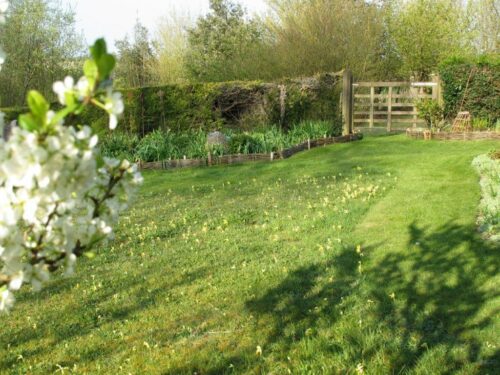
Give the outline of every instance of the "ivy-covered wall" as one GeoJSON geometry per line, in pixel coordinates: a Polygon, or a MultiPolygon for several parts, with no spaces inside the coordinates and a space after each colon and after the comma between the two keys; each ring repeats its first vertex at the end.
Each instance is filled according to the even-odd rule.
{"type": "Polygon", "coordinates": [[[476,118],[486,119],[492,124],[500,119],[500,56],[481,57],[476,59],[452,58],[441,64],[440,69],[440,75],[443,85],[443,94],[445,105],[445,113],[448,118],[454,118],[460,110],[464,111],[468,111],[476,118]]]}

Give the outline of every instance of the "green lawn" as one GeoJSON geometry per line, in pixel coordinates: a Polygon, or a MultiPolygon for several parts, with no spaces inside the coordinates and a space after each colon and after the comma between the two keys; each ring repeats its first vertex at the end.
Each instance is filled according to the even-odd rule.
{"type": "Polygon", "coordinates": [[[0,373],[107,373],[218,374],[225,373],[278,374],[387,373],[444,374],[496,374],[500,365],[499,318],[499,249],[481,240],[474,227],[479,195],[478,178],[470,165],[473,157],[499,146],[491,142],[431,142],[407,140],[404,136],[369,137],[361,142],[315,149],[284,161],[147,174],[141,194],[127,216],[122,218],[115,241],[100,249],[97,259],[80,263],[77,277],[53,281],[41,294],[21,293],[12,316],[2,318],[0,333],[0,373]]]}

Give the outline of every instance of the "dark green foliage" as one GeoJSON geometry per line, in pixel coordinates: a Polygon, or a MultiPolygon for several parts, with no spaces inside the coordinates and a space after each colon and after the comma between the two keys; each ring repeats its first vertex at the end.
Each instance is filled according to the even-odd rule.
{"type": "Polygon", "coordinates": [[[117,67],[115,73],[115,77],[117,86],[126,88],[135,87],[140,87],[149,85],[153,82],[151,69],[154,59],[153,49],[149,37],[148,29],[137,19],[134,29],[132,40],[129,40],[128,35],[123,39],[116,42],[118,61],[117,67]]]}
{"type": "Polygon", "coordinates": [[[1,112],[5,114],[5,121],[8,122],[18,119],[19,115],[24,114],[22,113],[26,113],[30,110],[26,107],[12,107],[8,108],[1,108],[0,111],[1,112]]]}
{"type": "Polygon", "coordinates": [[[485,57],[474,59],[453,58],[446,61],[440,66],[440,74],[443,84],[443,93],[445,104],[445,115],[449,118],[453,118],[460,110],[465,111],[469,111],[474,117],[488,119],[490,124],[494,124],[500,117],[500,59],[498,55],[495,56],[485,57]]]}
{"type": "MultiPolygon", "coordinates": [[[[103,137],[101,144],[101,151],[104,157],[124,157],[130,160],[141,160],[145,162],[187,158],[205,158],[209,151],[207,147],[207,132],[200,130],[187,130],[182,132],[155,130],[141,139],[137,137],[115,132],[103,137]]],[[[288,131],[284,131],[277,127],[270,127],[252,132],[239,132],[229,129],[224,131],[229,139],[228,147],[212,147],[210,151],[212,155],[267,153],[279,151],[301,143],[309,139],[315,139],[327,136],[338,136],[341,132],[341,128],[332,122],[321,121],[317,122],[307,122],[296,125],[288,131]]]]}
{"type": "MultiPolygon", "coordinates": [[[[290,79],[281,83],[247,82],[235,82],[173,85],[122,90],[125,107],[125,112],[119,124],[118,131],[143,137],[155,130],[181,132],[202,130],[206,132],[223,129],[232,129],[236,131],[253,131],[275,125],[285,129],[291,129],[297,124],[309,121],[326,121],[339,125],[341,115],[339,107],[339,100],[341,92],[341,82],[338,76],[331,74],[323,74],[314,77],[299,79],[290,79]],[[284,102],[279,99],[284,95],[284,102]],[[284,103],[284,112],[281,110],[284,103]]],[[[101,136],[109,134],[107,114],[91,106],[85,109],[77,122],[67,118],[66,123],[74,125],[89,124],[101,136]]],[[[17,118],[20,113],[26,112],[25,108],[11,108],[2,110],[7,114],[7,120],[17,118]]]]}
{"type": "MultiPolygon", "coordinates": [[[[294,125],[306,121],[326,121],[335,122],[340,121],[339,100],[341,89],[340,78],[329,73],[314,77],[283,82],[286,94],[284,118],[281,118],[280,83],[246,82],[207,83],[203,84],[173,85],[122,90],[125,103],[125,112],[119,127],[121,131],[142,137],[157,129],[178,132],[201,129],[206,132],[223,129],[250,131],[274,124],[290,130],[294,125]]],[[[99,133],[107,131],[108,122],[104,113],[91,109],[82,114],[83,123],[92,125],[99,133]]]]}
{"type": "Polygon", "coordinates": [[[263,142],[259,142],[259,140],[255,137],[250,134],[246,133],[237,134],[231,137],[229,144],[229,152],[232,154],[246,154],[261,153],[262,149],[263,142]]]}
{"type": "Polygon", "coordinates": [[[8,57],[5,62],[0,73],[0,105],[5,106],[21,106],[25,103],[27,94],[30,89],[36,89],[48,98],[53,98],[52,85],[54,81],[61,79],[68,75],[78,76],[82,63],[81,54],[84,50],[84,44],[80,35],[76,32],[75,23],[75,11],[69,7],[62,7],[59,0],[11,0],[7,15],[6,22],[2,27],[0,34],[0,44],[8,57]]]}
{"type": "Polygon", "coordinates": [[[110,156],[115,157],[120,159],[135,160],[135,150],[139,143],[138,137],[122,133],[113,133],[106,136],[101,139],[99,144],[101,153],[106,156],[110,156]]]}

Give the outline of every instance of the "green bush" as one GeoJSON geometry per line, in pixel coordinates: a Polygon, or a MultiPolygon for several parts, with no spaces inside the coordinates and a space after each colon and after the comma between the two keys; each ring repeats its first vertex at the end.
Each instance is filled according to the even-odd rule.
{"type": "Polygon", "coordinates": [[[135,151],[139,143],[139,140],[137,136],[120,133],[113,133],[103,137],[102,136],[99,144],[100,150],[103,156],[110,157],[114,158],[131,160],[135,160],[135,151]]]}
{"type": "Polygon", "coordinates": [[[229,152],[233,154],[246,154],[259,153],[262,148],[261,145],[255,137],[247,133],[238,134],[234,135],[230,138],[229,145],[229,152]]]}
{"type": "Polygon", "coordinates": [[[444,118],[444,111],[437,101],[432,99],[422,99],[417,104],[418,116],[425,121],[429,129],[436,128],[441,128],[440,123],[441,124],[444,118]]]}
{"type": "MultiPolygon", "coordinates": [[[[101,151],[103,156],[116,157],[126,157],[130,160],[141,160],[145,162],[159,161],[171,159],[192,158],[201,158],[206,157],[208,151],[206,146],[207,136],[203,129],[180,132],[156,130],[139,139],[138,137],[114,132],[103,137],[101,144],[101,151]]],[[[306,122],[293,126],[290,130],[285,131],[275,126],[264,128],[254,132],[238,132],[228,128],[224,132],[229,139],[228,147],[217,147],[210,150],[213,155],[220,156],[226,154],[247,154],[276,152],[303,142],[307,140],[340,135],[340,128],[331,122],[321,121],[317,122],[306,122]]]]}
{"type": "Polygon", "coordinates": [[[159,130],[155,130],[140,140],[135,153],[138,159],[146,162],[166,160],[177,154],[172,141],[172,134],[169,132],[164,132],[159,130]]]}
{"type": "Polygon", "coordinates": [[[489,122],[489,120],[488,119],[480,118],[474,118],[472,122],[472,126],[474,130],[479,131],[487,130],[491,127],[493,127],[493,124],[489,122]]]}
{"type": "Polygon", "coordinates": [[[494,159],[487,155],[482,155],[473,160],[473,165],[481,176],[481,183],[482,197],[480,205],[480,213],[479,220],[480,230],[493,240],[500,241],[500,159],[494,159]]]}
{"type": "Polygon", "coordinates": [[[493,56],[485,56],[475,59],[453,58],[447,60],[440,65],[440,75],[443,85],[443,96],[445,103],[445,116],[451,119],[455,117],[460,110],[469,111],[473,117],[478,118],[487,119],[489,124],[494,125],[500,118],[500,57],[497,55],[493,56]],[[461,107],[463,101],[463,107],[461,107]]]}
{"type": "MultiPolygon", "coordinates": [[[[147,87],[124,90],[122,92],[125,104],[125,111],[119,130],[142,137],[155,130],[170,130],[176,133],[199,130],[207,132],[223,129],[232,129],[239,132],[244,131],[253,132],[260,127],[272,124],[278,124],[285,129],[290,129],[295,125],[305,121],[339,121],[341,115],[338,106],[342,85],[339,77],[331,74],[324,74],[303,79],[290,79],[283,82],[267,83],[257,81],[253,82],[232,82],[179,85],[170,85],[159,87],[147,87]],[[281,118],[280,89],[281,84],[285,87],[286,94],[284,118],[281,118]]],[[[105,130],[107,122],[103,115],[95,111],[87,111],[82,115],[84,123],[94,125],[95,130],[105,130]]]]}

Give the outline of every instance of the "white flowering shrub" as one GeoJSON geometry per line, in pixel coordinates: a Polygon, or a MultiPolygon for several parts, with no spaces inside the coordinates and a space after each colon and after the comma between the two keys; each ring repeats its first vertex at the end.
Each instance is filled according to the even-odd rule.
{"type": "Polygon", "coordinates": [[[500,241],[500,160],[495,160],[486,155],[482,155],[474,159],[473,165],[480,175],[481,176],[480,185],[481,185],[482,197],[480,205],[480,210],[479,223],[481,231],[485,233],[490,238],[495,241],[500,241]]]}
{"type": "MultiPolygon", "coordinates": [[[[115,64],[114,57],[107,53],[105,41],[99,39],[91,49],[91,58],[84,63],[84,75],[76,84],[70,76],[62,82],[56,82],[53,87],[62,106],[61,110],[54,112],[45,98],[36,91],[30,91],[27,100],[30,112],[19,117],[19,126],[12,129],[9,139],[0,138],[0,312],[8,311],[14,303],[14,292],[29,283],[35,291],[39,290],[55,271],[61,270],[71,275],[78,257],[89,255],[94,246],[112,235],[112,227],[119,215],[126,207],[134,191],[142,179],[135,166],[126,161],[101,158],[97,149],[98,139],[88,126],[73,127],[63,125],[69,115],[76,116],[87,106],[93,105],[101,108],[109,114],[111,130],[116,128],[119,116],[124,109],[120,94],[112,91],[110,76],[115,64]]],[[[5,0],[0,0],[0,22],[4,19],[8,4],[5,0]]],[[[3,115],[0,115],[0,135],[4,129],[3,115]]],[[[0,50],[0,63],[6,58],[0,50]]]]}

